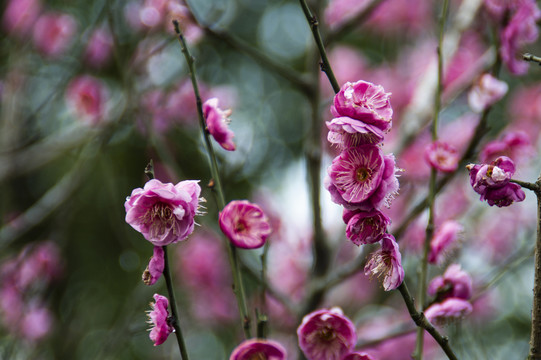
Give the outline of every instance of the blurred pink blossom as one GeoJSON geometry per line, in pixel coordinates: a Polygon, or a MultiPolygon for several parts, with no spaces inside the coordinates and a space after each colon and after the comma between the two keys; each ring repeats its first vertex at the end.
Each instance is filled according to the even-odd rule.
{"type": "Polygon", "coordinates": [[[485,73],[476,81],[468,94],[468,103],[474,112],[481,112],[501,99],[507,93],[508,89],[507,83],[499,80],[491,75],[492,74],[485,73]]]}
{"type": "Polygon", "coordinates": [[[435,141],[426,147],[425,152],[425,159],[432,167],[441,172],[449,173],[454,171],[458,168],[459,156],[456,149],[449,144],[443,141],[435,141]]]}
{"type": "Polygon", "coordinates": [[[34,306],[26,310],[21,324],[21,333],[24,338],[33,341],[37,341],[41,339],[47,335],[51,331],[53,324],[53,317],[49,309],[43,306],[39,307],[34,306]]]}
{"type": "Polygon", "coordinates": [[[84,61],[93,68],[100,68],[106,65],[112,57],[113,47],[113,38],[108,28],[104,27],[100,27],[95,29],[91,34],[84,52],[84,61]]]}
{"type": "Polygon", "coordinates": [[[22,36],[29,35],[41,10],[41,0],[9,0],[6,2],[6,6],[2,20],[2,24],[4,29],[11,34],[22,36]]]}
{"type": "Polygon", "coordinates": [[[440,301],[450,297],[458,298],[466,300],[470,299],[473,291],[472,286],[472,279],[466,272],[462,270],[460,264],[453,264],[448,267],[443,276],[438,276],[433,279],[432,280],[429,285],[428,290],[429,295],[433,296],[437,296],[437,300],[440,301]]]}
{"type": "Polygon", "coordinates": [[[436,303],[432,305],[424,311],[425,315],[430,322],[437,325],[442,325],[451,321],[462,318],[467,315],[471,313],[473,309],[471,304],[467,301],[459,298],[448,298],[441,303],[436,303]]]}
{"type": "Polygon", "coordinates": [[[33,32],[33,38],[36,48],[44,55],[48,57],[55,58],[65,53],[73,42],[77,29],[77,23],[74,17],[68,14],[51,12],[41,15],[35,24],[33,32]]]}
{"type": "Polygon", "coordinates": [[[445,259],[449,252],[457,245],[456,243],[458,239],[459,233],[463,231],[463,226],[453,220],[447,220],[441,224],[441,225],[436,231],[430,243],[430,251],[428,257],[429,264],[441,264],[445,259]]]}
{"type": "Polygon", "coordinates": [[[103,82],[99,79],[89,75],[82,75],[71,80],[67,87],[65,97],[70,111],[74,114],[84,123],[88,125],[96,125],[103,121],[106,113],[107,90],[103,82]]]}
{"type": "Polygon", "coordinates": [[[506,156],[513,159],[518,163],[532,157],[535,153],[529,137],[527,133],[523,131],[513,131],[509,132],[505,132],[503,139],[489,141],[482,149],[479,156],[481,163],[488,163],[501,156],[506,156]]]}

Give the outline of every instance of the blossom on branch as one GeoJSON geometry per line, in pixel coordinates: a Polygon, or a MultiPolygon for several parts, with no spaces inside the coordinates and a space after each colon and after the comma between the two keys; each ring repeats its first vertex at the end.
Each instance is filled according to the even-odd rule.
{"type": "Polygon", "coordinates": [[[455,171],[458,167],[459,156],[457,150],[451,145],[445,142],[441,141],[433,141],[425,150],[425,158],[428,163],[434,168],[439,171],[447,173],[455,171]]]}
{"type": "Polygon", "coordinates": [[[384,236],[391,221],[389,217],[388,217],[380,211],[375,209],[370,211],[352,210],[344,209],[343,216],[343,221],[347,224],[346,233],[347,238],[357,245],[374,243],[380,241],[384,236]]]}
{"type": "Polygon", "coordinates": [[[305,316],[297,330],[299,346],[308,360],[340,360],[353,349],[357,340],[355,327],[351,320],[345,316],[340,308],[334,307],[329,310],[325,309],[315,311],[305,316]]]}
{"type": "Polygon", "coordinates": [[[381,241],[382,245],[380,249],[370,255],[364,270],[365,275],[372,277],[383,277],[383,287],[385,291],[396,289],[403,282],[405,273],[401,263],[401,253],[400,255],[398,244],[391,234],[386,234],[381,241]]]}
{"type": "Polygon", "coordinates": [[[222,231],[234,246],[246,249],[251,249],[258,248],[264,245],[266,239],[271,232],[271,228],[267,217],[259,206],[246,200],[235,200],[226,205],[224,209],[220,212],[219,219],[219,224],[222,231]]]}
{"type": "Polygon", "coordinates": [[[233,151],[237,148],[233,141],[234,133],[227,127],[230,122],[229,117],[232,113],[231,109],[223,110],[218,107],[218,98],[211,98],[203,103],[203,114],[208,131],[224,150],[233,151]]]}
{"type": "Polygon", "coordinates": [[[153,297],[154,297],[155,302],[151,302],[150,305],[152,310],[147,313],[149,318],[148,323],[152,325],[149,336],[152,341],[154,342],[154,346],[160,345],[165,342],[170,333],[174,331],[173,327],[170,322],[168,307],[169,306],[169,302],[167,298],[156,293],[153,297]]]}
{"type": "Polygon", "coordinates": [[[435,296],[440,300],[442,300],[450,297],[459,298],[466,300],[470,299],[472,295],[472,279],[467,273],[462,270],[460,264],[452,264],[447,269],[443,275],[435,277],[430,283],[428,288],[428,292],[431,296],[435,296]]]}
{"type": "Polygon", "coordinates": [[[142,281],[147,285],[152,285],[156,283],[163,273],[165,266],[165,256],[164,258],[165,253],[163,247],[159,246],[154,246],[153,255],[150,260],[148,265],[143,274],[142,281]]]}
{"type": "Polygon", "coordinates": [[[258,359],[281,360],[287,360],[287,353],[283,346],[276,342],[271,340],[259,339],[251,339],[244,341],[235,348],[230,356],[229,360],[247,360],[258,359]]]}
{"type": "Polygon", "coordinates": [[[156,246],[164,246],[184,240],[194,231],[194,215],[200,215],[199,206],[201,189],[197,181],[190,180],[179,182],[178,184],[164,183],[156,179],[152,179],[145,184],[144,188],[135,188],[125,202],[126,222],[136,230],[142,233],[145,238],[156,246]]]}
{"type": "Polygon", "coordinates": [[[430,306],[424,313],[426,317],[430,322],[438,325],[442,325],[453,320],[459,319],[471,313],[473,309],[471,304],[467,301],[463,299],[457,298],[448,298],[441,303],[437,303],[430,306]]]}

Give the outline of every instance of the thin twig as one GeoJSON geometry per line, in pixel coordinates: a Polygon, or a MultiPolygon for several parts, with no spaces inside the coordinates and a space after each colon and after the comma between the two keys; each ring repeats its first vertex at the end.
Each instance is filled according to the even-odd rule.
{"type": "Polygon", "coordinates": [[[541,57],[536,56],[528,53],[524,53],[526,54],[523,54],[523,60],[531,62],[535,62],[539,64],[541,67],[541,57]]]}
{"type": "MultiPolygon", "coordinates": [[[[219,209],[225,208],[225,198],[219,174],[216,156],[213,147],[207,128],[203,114],[202,105],[195,69],[195,61],[190,53],[183,35],[181,31],[177,20],[173,20],[173,25],[178,36],[178,40],[183,54],[188,65],[191,80],[195,96],[200,126],[209,158],[211,175],[214,183],[213,190],[216,195],[219,209]]],[[[228,242],[228,254],[234,282],[234,291],[237,301],[243,330],[246,339],[251,338],[251,323],[246,303],[246,299],[244,289],[237,251],[235,246],[228,242]]]]}

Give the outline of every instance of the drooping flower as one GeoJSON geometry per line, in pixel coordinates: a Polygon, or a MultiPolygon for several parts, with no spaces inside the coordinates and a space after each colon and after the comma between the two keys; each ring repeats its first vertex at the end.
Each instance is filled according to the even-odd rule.
{"type": "Polygon", "coordinates": [[[470,164],[467,167],[470,172],[470,183],[475,191],[482,196],[479,199],[487,201],[490,206],[495,205],[499,207],[509,206],[514,202],[519,202],[525,200],[525,195],[519,184],[509,182],[515,171],[515,166],[513,161],[509,158],[505,156],[500,156],[490,164],[484,164],[478,165],[470,164]]]}
{"type": "Polygon", "coordinates": [[[252,360],[256,359],[275,360],[287,360],[287,354],[285,348],[275,341],[263,339],[250,339],[244,341],[235,348],[230,356],[229,360],[252,360]]]}
{"type": "Polygon", "coordinates": [[[328,170],[328,176],[325,180],[325,186],[331,194],[333,202],[342,205],[348,209],[358,209],[366,211],[379,208],[390,201],[398,189],[399,184],[395,174],[395,162],[393,154],[384,156],[379,147],[374,145],[363,145],[346,149],[337,157],[333,161],[328,170]]]}
{"type": "Polygon", "coordinates": [[[462,270],[460,264],[452,264],[447,269],[443,275],[435,277],[430,283],[428,289],[428,293],[432,296],[437,296],[438,301],[440,301],[450,297],[459,298],[466,300],[470,299],[472,295],[472,279],[467,273],[462,270]]]}
{"type": "Polygon", "coordinates": [[[152,341],[154,342],[154,346],[160,345],[165,342],[170,333],[174,332],[174,329],[170,322],[168,309],[169,303],[168,299],[163,296],[158,294],[154,294],[154,298],[155,302],[150,302],[151,311],[148,311],[148,316],[149,318],[148,323],[152,325],[149,336],[152,341]]]}
{"type": "Polygon", "coordinates": [[[163,247],[159,246],[154,246],[153,255],[150,260],[148,265],[144,272],[142,277],[143,281],[146,285],[152,285],[156,283],[163,273],[165,265],[165,260],[164,255],[165,253],[163,247]]]}
{"type": "Polygon", "coordinates": [[[430,251],[428,255],[428,262],[432,264],[441,264],[445,258],[445,257],[454,246],[460,232],[463,231],[463,227],[457,222],[453,220],[447,220],[438,228],[430,243],[430,251]]]}
{"type": "Polygon", "coordinates": [[[434,141],[426,148],[425,153],[425,159],[431,166],[439,171],[444,172],[451,172],[455,171],[458,167],[459,156],[457,150],[451,145],[445,142],[441,141],[434,141]]]}
{"type": "Polygon", "coordinates": [[[224,209],[220,212],[219,219],[219,224],[222,231],[232,243],[237,247],[248,249],[258,248],[264,245],[266,239],[271,232],[269,221],[267,217],[259,206],[246,200],[235,200],[226,205],[224,209]]]}
{"type": "Polygon", "coordinates": [[[299,346],[308,360],[340,360],[354,348],[356,341],[356,332],[355,327],[351,320],[345,316],[340,308],[334,307],[329,310],[325,309],[315,311],[305,316],[297,330],[299,346]]]}
{"type": "Polygon", "coordinates": [[[43,55],[54,58],[63,54],[71,44],[77,29],[77,25],[76,21],[71,15],[62,13],[48,13],[40,16],[35,24],[33,32],[33,40],[36,47],[43,55]]]}
{"type": "Polygon", "coordinates": [[[374,360],[374,358],[368,354],[364,352],[353,352],[355,353],[351,353],[342,358],[341,360],[374,360]]]}
{"type": "Polygon", "coordinates": [[[375,209],[370,211],[353,210],[344,209],[343,216],[343,221],[347,224],[346,233],[347,238],[357,245],[374,243],[380,241],[386,233],[387,228],[390,224],[391,220],[384,214],[380,211],[375,209]]]}
{"type": "Polygon", "coordinates": [[[198,210],[200,200],[199,196],[201,191],[198,181],[189,180],[180,182],[178,184],[164,183],[156,179],[152,179],[145,184],[144,188],[135,188],[125,202],[126,222],[136,230],[142,233],[145,238],[156,246],[165,246],[185,239],[194,231],[194,216],[200,214],[198,210]]]}
{"type": "Polygon", "coordinates": [[[383,140],[384,134],[378,127],[347,117],[340,117],[332,119],[330,122],[325,122],[329,131],[327,139],[332,144],[338,145],[341,149],[345,148],[352,147],[364,144],[375,144],[379,143],[383,140]]]}
{"type": "Polygon", "coordinates": [[[382,245],[380,249],[371,254],[364,269],[365,275],[372,277],[383,277],[383,287],[385,291],[393,290],[400,286],[404,278],[405,273],[401,263],[401,256],[397,242],[391,234],[386,234],[381,241],[382,245]]]}
{"type": "Polygon", "coordinates": [[[232,113],[231,109],[223,110],[218,107],[218,98],[211,98],[203,103],[203,113],[208,131],[224,150],[233,151],[237,148],[233,141],[234,133],[227,127],[230,121],[229,117],[232,113]]]}
{"type": "Polygon", "coordinates": [[[467,315],[472,312],[472,305],[467,301],[463,299],[457,298],[448,298],[440,303],[436,303],[427,308],[424,313],[427,319],[432,323],[438,325],[442,325],[453,320],[459,319],[467,315]]]}
{"type": "Polygon", "coordinates": [[[468,102],[472,110],[478,113],[484,111],[487,107],[491,106],[501,99],[508,92],[508,86],[506,82],[499,80],[488,73],[484,73],[474,84],[474,85],[468,94],[468,102]]]}
{"type": "Polygon", "coordinates": [[[71,112],[83,122],[89,125],[96,125],[104,118],[107,93],[106,89],[102,81],[92,76],[85,75],[74,78],[68,85],[66,92],[66,102],[71,112]]]}
{"type": "Polygon", "coordinates": [[[335,96],[331,110],[334,117],[349,117],[374,126],[383,132],[389,131],[392,125],[392,119],[393,111],[390,102],[391,93],[386,93],[381,85],[375,85],[369,82],[361,80],[354,83],[346,82],[335,96]]]}
{"type": "Polygon", "coordinates": [[[529,64],[516,56],[525,44],[535,42],[538,36],[538,31],[536,22],[541,18],[541,12],[534,0],[524,0],[516,2],[516,10],[510,19],[508,24],[502,31],[500,35],[501,41],[500,54],[504,63],[506,64],[510,72],[515,75],[525,74],[528,70],[529,64]]]}

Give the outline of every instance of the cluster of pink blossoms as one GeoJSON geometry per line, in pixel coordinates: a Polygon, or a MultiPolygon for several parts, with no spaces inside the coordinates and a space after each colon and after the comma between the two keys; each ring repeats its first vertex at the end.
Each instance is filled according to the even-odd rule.
{"type": "MultiPolygon", "coordinates": [[[[150,242],[154,245],[153,255],[146,270],[143,274],[143,280],[146,285],[154,285],[163,272],[165,265],[165,252],[163,247],[184,240],[193,232],[195,222],[194,217],[201,214],[199,207],[201,189],[197,181],[187,180],[174,185],[170,183],[163,183],[155,178],[145,184],[144,188],[135,188],[125,202],[126,222],[139,232],[150,242]]],[[[169,304],[168,299],[161,295],[154,294],[155,303],[151,303],[152,310],[149,315],[151,325],[150,338],[156,346],[162,344],[173,330],[167,309],[169,304]]]]}
{"type": "Polygon", "coordinates": [[[345,235],[356,245],[381,242],[382,248],[372,255],[365,268],[365,274],[373,276],[383,277],[384,289],[388,291],[396,288],[402,283],[404,276],[398,245],[392,235],[386,232],[391,220],[381,212],[381,207],[388,204],[398,190],[399,185],[396,175],[395,157],[391,154],[384,155],[380,146],[385,134],[391,129],[393,112],[390,102],[390,93],[386,93],[382,86],[360,80],[354,83],[347,82],[334,97],[331,112],[335,118],[326,123],[329,130],[328,141],[340,148],[341,152],[332,162],[325,180],[325,185],[334,202],[344,207],[343,219],[347,226],[345,235]]]}

